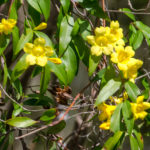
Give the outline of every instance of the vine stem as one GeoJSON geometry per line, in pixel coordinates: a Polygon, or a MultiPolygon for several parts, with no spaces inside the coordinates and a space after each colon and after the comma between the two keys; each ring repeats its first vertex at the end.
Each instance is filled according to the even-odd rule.
{"type": "MultiPolygon", "coordinates": [[[[102,0],[102,8],[105,13],[105,0],[102,0]]],[[[105,19],[103,19],[103,25],[105,28],[106,23],[105,19]]]]}
{"type": "Polygon", "coordinates": [[[87,84],[76,96],[73,101],[67,109],[63,115],[59,120],[53,122],[48,125],[45,125],[28,133],[21,136],[16,137],[15,140],[19,140],[20,139],[28,136],[36,133],[47,128],[55,125],[59,123],[63,120],[64,120],[65,117],[69,112],[74,105],[78,98],[80,98],[80,97],[86,89],[90,86],[92,82],[91,82],[87,84]]]}

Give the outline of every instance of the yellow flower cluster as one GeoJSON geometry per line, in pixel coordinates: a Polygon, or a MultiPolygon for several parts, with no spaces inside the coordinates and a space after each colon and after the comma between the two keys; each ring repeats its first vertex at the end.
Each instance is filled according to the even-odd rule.
{"type": "Polygon", "coordinates": [[[123,72],[123,75],[125,79],[129,79],[130,81],[134,82],[134,80],[137,76],[137,70],[142,66],[143,62],[140,60],[133,58],[132,58],[135,54],[135,53],[132,48],[131,46],[127,46],[125,47],[121,46],[117,46],[115,50],[116,51],[111,54],[111,61],[117,64],[118,68],[123,72]]]}
{"type": "Polygon", "coordinates": [[[4,34],[3,33],[7,35],[12,32],[12,30],[16,24],[16,20],[12,19],[9,19],[7,20],[3,18],[0,23],[0,34],[4,34]]]}
{"type": "Polygon", "coordinates": [[[125,44],[122,38],[123,38],[123,32],[122,28],[119,27],[119,25],[118,21],[113,21],[110,23],[110,27],[97,27],[95,30],[95,36],[89,35],[91,36],[87,36],[87,40],[90,45],[92,45],[91,50],[91,54],[93,55],[100,56],[102,53],[106,55],[110,55],[113,51],[113,50],[116,46],[120,45],[124,46],[125,44]]]}
{"type": "Polygon", "coordinates": [[[47,46],[45,46],[46,42],[45,39],[40,37],[41,38],[37,38],[34,40],[34,44],[30,43],[26,43],[24,46],[24,49],[25,53],[29,54],[26,57],[26,63],[29,65],[34,65],[36,64],[42,66],[42,67],[46,65],[48,61],[48,60],[54,63],[59,64],[61,63],[61,59],[59,58],[48,58],[53,55],[53,51],[51,47],[47,46]]]}
{"type": "MultiPolygon", "coordinates": [[[[99,127],[104,130],[109,130],[110,128],[110,123],[111,117],[113,113],[117,106],[118,105],[108,105],[104,103],[103,103],[99,105],[98,108],[100,111],[99,119],[100,121],[104,121],[99,127]]],[[[147,115],[148,113],[144,110],[150,109],[150,103],[146,102],[143,102],[144,98],[143,94],[142,96],[137,97],[136,103],[130,103],[132,112],[135,120],[137,119],[141,119],[143,120],[147,115]]],[[[117,104],[122,103],[123,101],[128,99],[128,96],[126,92],[124,92],[123,95],[124,96],[119,98],[115,97],[110,97],[111,102],[113,102],[117,104]]]]}

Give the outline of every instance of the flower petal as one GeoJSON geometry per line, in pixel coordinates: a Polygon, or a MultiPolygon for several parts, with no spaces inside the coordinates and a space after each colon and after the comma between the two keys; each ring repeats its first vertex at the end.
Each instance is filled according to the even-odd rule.
{"type": "Polygon", "coordinates": [[[47,23],[43,22],[41,23],[36,27],[35,26],[34,30],[42,30],[47,28],[47,23]]]}
{"type": "Polygon", "coordinates": [[[60,58],[48,58],[48,60],[56,64],[61,64],[62,62],[60,58]]]}
{"type": "Polygon", "coordinates": [[[47,57],[45,56],[38,56],[40,57],[36,57],[36,64],[42,66],[42,67],[46,65],[48,60],[47,61],[47,57]]]}
{"type": "Polygon", "coordinates": [[[35,65],[36,63],[36,57],[30,54],[26,56],[26,63],[29,65],[35,65]]]}
{"type": "Polygon", "coordinates": [[[54,53],[52,48],[48,46],[45,46],[44,48],[46,56],[52,56],[53,54],[54,53]]]}
{"type": "Polygon", "coordinates": [[[32,43],[27,43],[23,46],[25,47],[23,48],[25,53],[31,54],[34,46],[32,43]]]}
{"type": "Polygon", "coordinates": [[[46,42],[44,38],[40,37],[38,39],[37,37],[34,41],[34,42],[35,45],[39,45],[43,47],[44,45],[45,47],[46,42]]]}

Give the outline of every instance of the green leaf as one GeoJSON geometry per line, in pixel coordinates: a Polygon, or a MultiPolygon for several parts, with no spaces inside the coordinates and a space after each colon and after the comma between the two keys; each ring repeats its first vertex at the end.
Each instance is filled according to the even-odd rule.
{"type": "Polygon", "coordinates": [[[48,87],[48,85],[50,81],[50,77],[51,73],[49,65],[46,65],[43,69],[41,76],[40,85],[40,93],[43,94],[45,93],[48,87]]]}
{"type": "Polygon", "coordinates": [[[118,104],[111,118],[111,122],[110,129],[114,132],[120,131],[121,129],[121,111],[123,104],[121,103],[119,104],[118,104]]]}
{"type": "Polygon", "coordinates": [[[32,7],[37,11],[42,14],[42,12],[40,6],[38,2],[40,0],[27,0],[28,4],[32,7]]]}
{"type": "Polygon", "coordinates": [[[142,134],[138,131],[134,129],[133,132],[133,133],[135,136],[137,140],[138,144],[140,148],[140,150],[143,150],[144,145],[143,144],[143,139],[142,134]]]}
{"type": "Polygon", "coordinates": [[[66,123],[63,119],[61,122],[55,125],[48,128],[48,134],[56,134],[63,130],[65,128],[66,124],[66,123]]]}
{"type": "Polygon", "coordinates": [[[28,64],[26,62],[26,58],[27,54],[24,54],[21,58],[17,63],[14,68],[12,72],[11,79],[14,81],[22,75],[24,71],[28,68],[28,64]]]}
{"type": "Polygon", "coordinates": [[[51,72],[55,73],[55,74],[58,78],[63,84],[67,85],[67,80],[68,82],[67,76],[67,72],[65,70],[65,66],[62,62],[62,64],[55,64],[49,61],[48,62],[49,67],[50,65],[51,72]]]}
{"type": "Polygon", "coordinates": [[[74,37],[73,40],[74,46],[77,53],[80,59],[81,60],[82,60],[84,64],[88,67],[89,65],[89,60],[90,50],[86,44],[85,43],[85,42],[81,36],[78,35],[74,37]]]}
{"type": "Polygon", "coordinates": [[[59,56],[63,55],[63,54],[65,51],[71,40],[71,33],[74,25],[74,21],[72,17],[70,16],[66,16],[62,19],[60,27],[59,40],[59,56]]]}
{"type": "Polygon", "coordinates": [[[119,141],[123,135],[123,132],[119,131],[117,132],[112,136],[114,137],[110,137],[106,142],[104,145],[104,146],[103,150],[114,150],[114,149],[119,141]]]}
{"type": "Polygon", "coordinates": [[[14,109],[12,113],[12,118],[14,118],[20,114],[23,110],[22,107],[18,106],[17,104],[13,103],[14,109]]]}
{"type": "Polygon", "coordinates": [[[116,81],[113,79],[112,79],[108,81],[106,85],[102,88],[96,100],[95,106],[96,105],[97,106],[101,103],[105,101],[111,96],[120,88],[121,84],[121,82],[120,81],[116,81]]]}
{"type": "Polygon", "coordinates": [[[15,26],[12,32],[12,35],[13,39],[12,37],[13,43],[13,55],[15,53],[18,42],[20,38],[19,35],[19,28],[16,26],[15,26]]]}
{"type": "Polygon", "coordinates": [[[38,66],[35,66],[32,72],[31,77],[32,78],[33,78],[42,72],[42,67],[37,65],[38,66]]]}
{"type": "Polygon", "coordinates": [[[79,2],[82,2],[80,3],[82,7],[86,9],[88,11],[93,15],[97,17],[104,18],[104,19],[108,19],[108,17],[106,13],[104,13],[104,12],[101,7],[100,8],[99,1],[97,0],[84,0],[79,2]]]}
{"type": "Polygon", "coordinates": [[[143,41],[143,37],[144,39],[143,34],[140,30],[138,30],[135,35],[133,42],[133,48],[134,50],[138,49],[141,45],[143,41]]]}
{"type": "MultiPolygon", "coordinates": [[[[131,19],[134,21],[136,21],[135,16],[131,13],[125,13],[125,15],[126,15],[131,19]]],[[[124,9],[120,9],[123,11],[132,12],[129,8],[122,8],[124,9]]]]}
{"type": "Polygon", "coordinates": [[[50,97],[38,94],[30,94],[29,93],[28,98],[30,98],[23,102],[25,103],[22,104],[26,105],[33,106],[46,106],[51,107],[49,106],[54,105],[54,102],[50,97]]]}
{"type": "Polygon", "coordinates": [[[14,57],[19,53],[24,46],[24,44],[30,41],[31,39],[32,41],[33,35],[33,31],[29,28],[28,28],[25,36],[23,33],[20,38],[20,40],[19,40],[13,55],[14,55],[14,57]]]}
{"type": "Polygon", "coordinates": [[[97,67],[100,61],[101,57],[101,56],[90,55],[89,58],[89,66],[88,73],[90,77],[92,74],[93,74],[97,67]]]}
{"type": "Polygon", "coordinates": [[[10,39],[10,37],[3,34],[1,35],[0,36],[0,55],[2,55],[2,54],[7,47],[9,43],[10,39]]]}
{"type": "Polygon", "coordinates": [[[104,77],[106,70],[106,68],[104,68],[100,70],[92,80],[92,81],[96,81],[100,80],[104,77]]]}
{"type": "Polygon", "coordinates": [[[62,58],[63,64],[65,65],[65,69],[67,73],[68,84],[70,84],[74,78],[76,74],[77,70],[77,59],[75,53],[71,47],[72,46],[68,46],[68,47],[62,58]]]}
{"type": "Polygon", "coordinates": [[[71,34],[72,36],[76,36],[78,33],[80,28],[79,21],[81,19],[77,19],[74,24],[74,26],[71,34]]]}
{"type": "Polygon", "coordinates": [[[67,13],[70,6],[70,0],[60,0],[61,3],[63,8],[64,12],[67,13]]]}
{"type": "Polygon", "coordinates": [[[4,60],[4,72],[3,85],[5,87],[7,83],[8,75],[8,70],[6,62],[6,60],[4,60]]]}
{"type": "Polygon", "coordinates": [[[46,21],[47,22],[50,15],[50,0],[39,0],[37,1],[41,10],[42,14],[43,14],[46,21]]]}
{"type": "Polygon", "coordinates": [[[44,112],[40,118],[41,121],[49,121],[53,120],[56,116],[56,109],[52,108],[44,112]]]}
{"type": "Polygon", "coordinates": [[[38,31],[34,31],[34,33],[35,33],[37,37],[41,37],[45,39],[46,43],[46,46],[50,46],[53,47],[53,44],[51,40],[48,36],[48,35],[45,34],[45,33],[38,31]]]}
{"type": "MultiPolygon", "coordinates": [[[[131,134],[130,139],[131,150],[139,150],[139,147],[138,142],[134,136],[132,135],[131,134]]],[[[141,150],[142,150],[142,149],[141,148],[141,150]]]]}
{"type": "Polygon", "coordinates": [[[133,129],[134,123],[134,121],[132,112],[130,103],[127,99],[126,101],[124,101],[122,109],[122,112],[126,127],[127,127],[128,134],[131,135],[133,129]]]}
{"type": "Polygon", "coordinates": [[[6,123],[10,125],[15,127],[22,128],[28,127],[34,125],[36,122],[37,124],[37,122],[27,117],[14,117],[16,118],[12,118],[6,121],[6,123]]]}
{"type": "Polygon", "coordinates": [[[135,85],[137,84],[135,84],[130,81],[129,81],[125,83],[125,88],[127,92],[130,99],[134,102],[136,102],[136,99],[139,94],[140,96],[140,91],[138,87],[135,85]]]}
{"type": "Polygon", "coordinates": [[[150,46],[150,27],[149,27],[141,22],[142,21],[136,21],[135,24],[136,27],[143,32],[143,34],[145,37],[148,45],[150,46]]]}

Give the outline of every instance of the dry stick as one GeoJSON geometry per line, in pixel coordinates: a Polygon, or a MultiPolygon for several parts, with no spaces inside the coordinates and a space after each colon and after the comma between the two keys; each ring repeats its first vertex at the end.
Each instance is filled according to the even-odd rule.
{"type": "MultiPolygon", "coordinates": [[[[105,0],[102,0],[102,6],[104,13],[105,11],[105,0]]],[[[103,19],[103,25],[105,28],[106,23],[105,19],[103,19]]]]}
{"type": "Polygon", "coordinates": [[[15,140],[17,140],[28,136],[36,133],[47,128],[55,125],[59,123],[63,120],[64,120],[65,117],[74,105],[76,101],[82,94],[91,84],[91,81],[88,85],[87,83],[87,87],[86,85],[76,96],[71,104],[67,109],[63,115],[59,120],[55,121],[52,123],[51,124],[42,126],[42,127],[28,133],[21,136],[15,138],[15,140]]]}
{"type": "Polygon", "coordinates": [[[146,11],[150,6],[150,0],[148,2],[146,8],[142,9],[137,9],[133,8],[132,4],[130,0],[128,0],[128,4],[131,10],[136,11],[146,11]]]}
{"type": "Polygon", "coordinates": [[[10,13],[14,0],[11,0],[11,1],[8,13],[8,18],[10,14],[10,13]]]}

